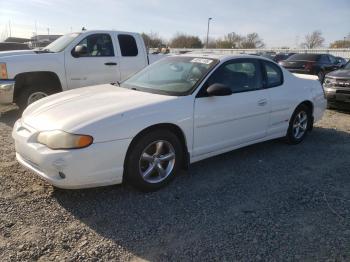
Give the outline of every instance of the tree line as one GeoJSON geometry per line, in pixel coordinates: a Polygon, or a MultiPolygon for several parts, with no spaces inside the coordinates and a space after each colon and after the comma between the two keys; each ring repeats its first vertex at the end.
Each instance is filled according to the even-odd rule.
{"type": "MultiPolygon", "coordinates": [[[[205,47],[210,48],[233,49],[253,49],[264,48],[265,44],[262,38],[255,32],[246,35],[242,35],[232,32],[224,36],[216,39],[209,38],[208,47],[205,40],[202,41],[198,36],[190,35],[183,33],[178,33],[168,41],[166,41],[156,33],[152,33],[148,34],[144,33],[141,34],[147,47],[152,48],[170,47],[173,48],[203,48],[205,47]]],[[[322,31],[316,30],[305,35],[300,47],[310,49],[324,47],[325,38],[322,35],[322,31]]],[[[350,48],[350,32],[349,35],[343,39],[332,42],[329,46],[331,48],[350,48]]]]}

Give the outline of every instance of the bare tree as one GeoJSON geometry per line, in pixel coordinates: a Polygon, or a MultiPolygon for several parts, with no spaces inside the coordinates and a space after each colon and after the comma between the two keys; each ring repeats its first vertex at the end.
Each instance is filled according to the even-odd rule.
{"type": "Polygon", "coordinates": [[[320,47],[322,46],[325,40],[322,36],[322,32],[317,30],[311,33],[312,34],[307,34],[305,37],[304,43],[302,43],[302,47],[310,49],[320,47]]]}
{"type": "Polygon", "coordinates": [[[265,46],[263,40],[259,37],[258,33],[251,33],[245,36],[240,35],[235,33],[236,32],[233,32],[228,34],[222,39],[218,39],[217,42],[217,47],[220,48],[234,48],[232,49],[244,48],[248,49],[249,48],[261,48],[265,46]]]}
{"type": "Polygon", "coordinates": [[[202,42],[199,38],[198,36],[192,36],[181,33],[177,33],[174,38],[170,41],[170,46],[174,48],[201,48],[203,47],[203,43],[202,42]]]}
{"type": "Polygon", "coordinates": [[[156,33],[150,32],[152,33],[146,34],[147,33],[142,33],[141,35],[144,41],[147,48],[157,48],[161,47],[164,43],[163,39],[156,33]]]}
{"type": "Polygon", "coordinates": [[[263,41],[259,36],[258,33],[249,33],[244,39],[241,44],[242,48],[247,49],[263,48],[265,45],[263,41]]]}
{"type": "Polygon", "coordinates": [[[241,48],[241,45],[244,40],[244,37],[235,33],[236,32],[233,32],[228,34],[222,39],[218,39],[216,42],[217,47],[220,48],[241,48]]]}

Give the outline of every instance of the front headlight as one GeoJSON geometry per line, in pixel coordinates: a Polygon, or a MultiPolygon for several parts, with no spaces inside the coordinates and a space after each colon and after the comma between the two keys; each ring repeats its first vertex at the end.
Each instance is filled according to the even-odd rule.
{"type": "Polygon", "coordinates": [[[8,79],[7,68],[6,63],[0,63],[0,79],[8,79]]]}
{"type": "Polygon", "coordinates": [[[75,134],[71,134],[60,130],[55,130],[51,131],[48,131],[40,132],[37,137],[37,142],[43,144],[52,149],[75,149],[87,147],[93,143],[93,137],[88,135],[75,134]]]}
{"type": "Polygon", "coordinates": [[[327,77],[326,77],[324,81],[324,85],[325,87],[329,87],[333,86],[336,82],[336,79],[331,78],[327,77]]]}

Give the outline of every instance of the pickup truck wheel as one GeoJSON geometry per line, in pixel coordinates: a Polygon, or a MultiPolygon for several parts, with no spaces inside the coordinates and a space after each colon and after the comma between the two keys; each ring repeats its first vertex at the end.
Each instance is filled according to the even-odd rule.
{"type": "Polygon", "coordinates": [[[148,133],[141,137],[133,146],[130,151],[126,160],[126,178],[128,182],[137,188],[145,192],[157,190],[169,183],[174,177],[181,164],[181,143],[177,136],[171,132],[165,129],[162,129],[148,133]]]}
{"type": "Polygon", "coordinates": [[[54,90],[47,88],[38,87],[34,86],[26,86],[22,87],[17,100],[16,102],[21,111],[23,111],[26,107],[32,103],[49,95],[56,93],[54,90]]]}

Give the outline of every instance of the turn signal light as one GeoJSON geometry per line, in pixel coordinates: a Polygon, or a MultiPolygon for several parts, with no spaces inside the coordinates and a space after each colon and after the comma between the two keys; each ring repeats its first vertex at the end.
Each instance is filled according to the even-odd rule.
{"type": "Polygon", "coordinates": [[[4,63],[0,63],[0,79],[7,79],[8,77],[6,64],[4,63]]]}

